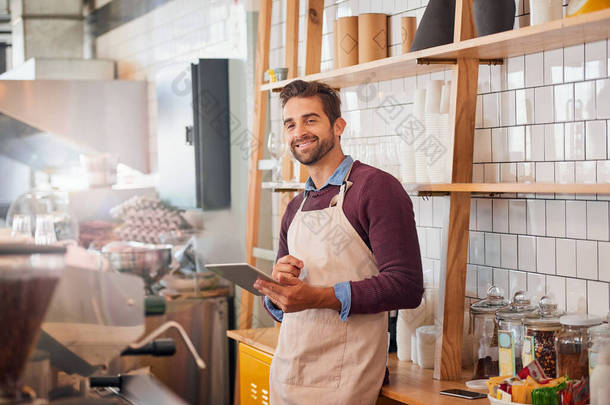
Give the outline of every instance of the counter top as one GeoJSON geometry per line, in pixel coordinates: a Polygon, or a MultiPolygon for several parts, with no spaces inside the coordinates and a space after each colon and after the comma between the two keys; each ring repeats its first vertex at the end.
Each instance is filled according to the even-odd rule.
{"type": "Polygon", "coordinates": [[[270,354],[273,355],[277,344],[279,332],[279,327],[277,328],[262,328],[254,329],[232,330],[227,330],[227,336],[239,342],[245,343],[253,347],[270,354]]]}
{"type": "MultiPolygon", "coordinates": [[[[470,390],[465,385],[465,381],[470,378],[464,378],[458,381],[441,381],[433,379],[433,370],[423,369],[411,362],[397,360],[396,353],[390,353],[388,365],[390,376],[390,383],[382,387],[381,396],[403,403],[411,405],[468,405],[487,403],[487,401],[473,402],[469,400],[440,395],[439,391],[447,389],[461,389],[470,390]]],[[[258,329],[234,330],[227,331],[227,336],[235,340],[249,345],[273,355],[277,343],[279,328],[260,328],[258,329]]],[[[472,376],[472,370],[463,370],[464,377],[472,376]]]]}

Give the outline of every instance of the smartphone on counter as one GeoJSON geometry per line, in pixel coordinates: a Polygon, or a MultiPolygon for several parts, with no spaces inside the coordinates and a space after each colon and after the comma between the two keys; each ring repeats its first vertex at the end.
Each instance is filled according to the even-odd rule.
{"type": "Polygon", "coordinates": [[[482,393],[464,390],[458,389],[449,389],[440,391],[440,394],[443,395],[451,396],[470,400],[477,399],[487,398],[487,395],[482,393]]]}

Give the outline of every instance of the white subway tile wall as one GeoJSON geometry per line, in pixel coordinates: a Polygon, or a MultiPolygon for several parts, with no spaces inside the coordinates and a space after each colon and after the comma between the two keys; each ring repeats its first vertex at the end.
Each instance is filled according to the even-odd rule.
{"type": "Polygon", "coordinates": [[[478,266],[478,298],[485,298],[487,295],[487,291],[493,282],[493,277],[492,268],[483,266],[478,266]]]}
{"type": "Polygon", "coordinates": [[[508,292],[509,290],[509,271],[505,269],[495,268],[493,270],[493,284],[501,288],[504,292],[508,292]]]}
{"type": "Polygon", "coordinates": [[[532,236],[518,235],[518,266],[519,270],[530,271],[535,272],[537,263],[536,252],[536,237],[532,236]]]}
{"type": "Polygon", "coordinates": [[[586,80],[602,78],[607,75],[607,41],[598,41],[585,44],[585,78],[586,80]]]}
{"type": "Polygon", "coordinates": [[[587,301],[586,280],[576,279],[566,279],[567,286],[566,291],[566,310],[569,312],[576,312],[587,313],[587,301]]]}
{"type": "Polygon", "coordinates": [[[527,273],[522,271],[509,271],[509,290],[507,296],[511,297],[518,291],[527,291],[527,273]]]}
{"type": "MultiPolygon", "coordinates": [[[[476,109],[473,182],[530,182],[585,183],[610,182],[610,144],[608,137],[610,110],[610,41],[605,40],[505,59],[503,66],[480,66],[476,109]]],[[[473,197],[471,205],[466,293],[469,298],[485,297],[489,284],[496,283],[509,295],[520,289],[527,290],[531,297],[537,298],[544,294],[552,295],[560,307],[571,311],[607,313],[610,306],[610,223],[608,203],[605,196],[544,195],[518,194],[491,198],[473,197]]],[[[381,121],[378,106],[397,105],[404,114],[412,110],[413,92],[416,88],[424,88],[429,80],[451,80],[451,71],[445,71],[342,89],[341,94],[343,112],[348,124],[347,138],[376,141],[378,137],[396,135],[396,121],[381,121]]],[[[333,67],[333,21],[338,16],[356,15],[361,12],[384,12],[390,15],[389,37],[390,55],[400,54],[399,16],[412,15],[421,20],[427,0],[407,0],[381,1],[331,0],[326,2],[323,31],[322,71],[333,67]]],[[[446,223],[450,200],[446,197],[424,198],[411,194],[427,283],[438,285],[437,271],[444,263],[446,223]]],[[[283,65],[284,29],[283,17],[274,21],[270,66],[283,65]]],[[[515,0],[517,7],[516,27],[529,25],[529,0],[515,0]]],[[[305,9],[301,1],[299,73],[303,72],[305,27],[305,9]]],[[[274,0],[274,6],[284,13],[281,6],[274,0]]]]}
{"type": "Polygon", "coordinates": [[[570,239],[556,239],[556,271],[557,275],[573,277],[576,277],[576,240],[570,239]]]}
{"type": "Polygon", "coordinates": [[[565,311],[566,299],[566,278],[562,277],[554,276],[546,276],[546,294],[552,298],[558,304],[558,308],[565,311]]]}

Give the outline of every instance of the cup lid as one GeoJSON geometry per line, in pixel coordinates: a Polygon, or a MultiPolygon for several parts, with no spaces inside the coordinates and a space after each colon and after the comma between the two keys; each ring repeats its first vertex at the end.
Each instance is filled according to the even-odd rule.
{"type": "Polygon", "coordinates": [[[602,323],[602,318],[586,314],[566,314],[561,317],[560,321],[562,325],[573,326],[578,326],[589,327],[599,325],[602,323]]]}
{"type": "Polygon", "coordinates": [[[487,292],[487,297],[471,305],[471,310],[473,314],[495,313],[499,308],[505,307],[510,304],[504,297],[504,291],[500,287],[492,285],[489,288],[487,292]]]}

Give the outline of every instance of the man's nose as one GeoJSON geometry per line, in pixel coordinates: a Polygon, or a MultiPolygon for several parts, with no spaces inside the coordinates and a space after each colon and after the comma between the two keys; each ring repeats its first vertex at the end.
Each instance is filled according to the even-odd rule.
{"type": "Polygon", "coordinates": [[[290,142],[294,141],[296,139],[300,138],[305,135],[307,134],[306,128],[305,125],[300,124],[296,123],[294,129],[291,133],[289,138],[290,142]]]}
{"type": "Polygon", "coordinates": [[[306,125],[302,123],[298,123],[296,128],[295,135],[297,137],[302,137],[307,135],[310,133],[308,133],[306,125]]]}

